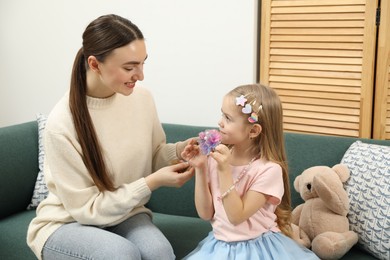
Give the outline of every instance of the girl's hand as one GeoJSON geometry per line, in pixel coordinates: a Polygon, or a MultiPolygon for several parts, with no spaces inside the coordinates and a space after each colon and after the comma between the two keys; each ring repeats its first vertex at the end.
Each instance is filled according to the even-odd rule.
{"type": "Polygon", "coordinates": [[[184,141],[178,142],[176,144],[176,154],[179,160],[184,160],[181,155],[187,145],[193,140],[195,140],[194,138],[190,138],[184,141]]]}
{"type": "Polygon", "coordinates": [[[181,154],[182,159],[188,161],[195,155],[199,152],[199,149],[197,147],[197,143],[196,139],[191,139],[184,148],[181,154]]]}
{"type": "Polygon", "coordinates": [[[214,160],[215,159],[218,164],[217,168],[218,168],[219,171],[223,171],[229,169],[230,167],[230,158],[231,154],[230,150],[226,145],[222,144],[221,144],[217,146],[214,151],[210,153],[210,154],[214,160]]]}
{"type": "Polygon", "coordinates": [[[201,154],[199,146],[196,141],[197,140],[193,139],[188,144],[184,149],[184,150],[181,155],[183,159],[187,161],[190,165],[196,168],[199,168],[205,165],[207,160],[207,156],[202,154],[201,154]]]}

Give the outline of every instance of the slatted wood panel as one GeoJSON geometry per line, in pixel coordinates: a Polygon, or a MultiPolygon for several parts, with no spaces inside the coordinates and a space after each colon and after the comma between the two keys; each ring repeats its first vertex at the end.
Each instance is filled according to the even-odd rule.
{"type": "Polygon", "coordinates": [[[375,15],[377,0],[297,0],[293,1],[285,0],[262,0],[260,66],[260,82],[271,86],[278,92],[283,103],[285,131],[288,131],[371,138],[371,132],[373,104],[374,59],[376,38],[375,15]]]}
{"type": "MultiPolygon", "coordinates": [[[[375,120],[374,121],[374,133],[373,138],[378,139],[385,139],[390,140],[390,65],[382,72],[383,76],[383,84],[377,84],[378,88],[383,88],[377,90],[378,95],[376,96],[376,100],[374,116],[375,120]]],[[[388,59],[389,62],[389,56],[388,59]]]]}
{"type": "Polygon", "coordinates": [[[376,79],[375,98],[374,121],[374,125],[373,138],[380,139],[390,139],[390,25],[390,0],[381,0],[381,16],[378,36],[377,59],[376,79]]]}
{"type": "Polygon", "coordinates": [[[388,71],[388,75],[387,80],[388,78],[387,85],[387,93],[386,112],[387,110],[386,116],[385,137],[385,139],[390,140],[390,65],[387,70],[388,71]]]}

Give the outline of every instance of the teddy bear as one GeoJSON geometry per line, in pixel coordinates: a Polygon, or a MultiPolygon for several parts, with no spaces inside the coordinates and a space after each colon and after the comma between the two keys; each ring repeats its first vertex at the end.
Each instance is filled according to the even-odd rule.
{"type": "Polygon", "coordinates": [[[314,166],[305,170],[298,176],[294,179],[294,187],[304,201],[304,203],[297,206],[292,213],[293,233],[293,237],[297,242],[306,247],[311,249],[316,255],[322,259],[339,259],[350,250],[352,246],[358,242],[358,235],[349,229],[349,222],[347,216],[349,209],[349,200],[348,195],[343,185],[350,176],[350,172],[347,166],[342,164],[337,164],[331,168],[327,166],[314,166]]]}

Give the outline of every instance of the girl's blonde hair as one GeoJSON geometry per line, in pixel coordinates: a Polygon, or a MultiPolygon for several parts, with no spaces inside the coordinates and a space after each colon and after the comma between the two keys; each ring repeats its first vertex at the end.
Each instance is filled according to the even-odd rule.
{"type": "MultiPolygon", "coordinates": [[[[240,85],[227,94],[233,98],[243,95],[247,100],[246,104],[250,104],[253,111],[257,114],[258,118],[257,122],[253,123],[250,123],[247,119],[250,115],[242,113],[243,116],[248,123],[248,124],[260,124],[262,128],[262,132],[260,134],[254,141],[254,145],[251,151],[259,156],[276,163],[280,165],[282,170],[284,185],[284,194],[281,202],[278,206],[275,212],[277,216],[277,223],[281,231],[286,235],[290,237],[292,236],[291,222],[291,205],[290,188],[287,162],[284,143],[283,124],[283,116],[282,105],[279,97],[273,89],[267,86],[260,84],[240,85]]],[[[243,108],[237,105],[237,109],[241,109],[243,108]]]]}

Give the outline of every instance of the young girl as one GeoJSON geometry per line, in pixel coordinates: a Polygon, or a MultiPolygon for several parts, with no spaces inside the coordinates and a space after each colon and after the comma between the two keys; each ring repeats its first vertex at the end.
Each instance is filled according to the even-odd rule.
{"type": "Polygon", "coordinates": [[[318,259],[314,253],[298,244],[290,238],[292,234],[290,223],[290,190],[284,145],[281,102],[272,88],[257,84],[240,86],[232,90],[224,97],[222,105],[222,117],[219,123],[222,144],[218,145],[208,156],[202,154],[195,140],[191,141],[186,147],[181,156],[195,168],[195,203],[198,214],[202,219],[211,221],[213,231],[184,259],[248,259],[252,260],[261,259],[318,259]]]}
{"type": "Polygon", "coordinates": [[[75,58],[69,92],[59,101],[49,115],[46,126],[44,140],[45,152],[44,173],[49,192],[48,197],[40,203],[37,209],[37,215],[30,224],[27,236],[28,244],[39,259],[175,259],[173,249],[168,241],[151,220],[151,211],[144,206],[150,198],[152,191],[162,186],[180,187],[193,176],[192,170],[184,171],[188,164],[184,163],[168,166],[172,160],[177,159],[186,143],[166,144],[165,134],[160,123],[152,96],[146,89],[136,87],[136,82],[144,78],[143,67],[147,54],[143,35],[137,26],[125,18],[115,15],[104,15],[91,22],[83,33],[83,44],[75,58]]]}

